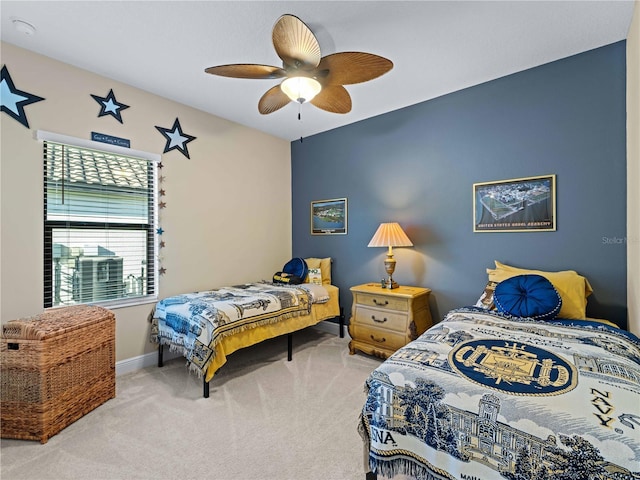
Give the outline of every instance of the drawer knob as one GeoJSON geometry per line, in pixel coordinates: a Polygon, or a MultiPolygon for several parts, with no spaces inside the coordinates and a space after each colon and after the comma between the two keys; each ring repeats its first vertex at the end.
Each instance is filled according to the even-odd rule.
{"type": "Polygon", "coordinates": [[[383,338],[377,338],[373,336],[375,335],[370,335],[371,339],[376,342],[381,343],[382,343],[386,342],[386,338],[382,337],[383,338]]]}
{"type": "Polygon", "coordinates": [[[376,315],[372,315],[371,317],[373,321],[379,323],[383,323],[387,321],[387,319],[386,317],[382,319],[378,319],[374,316],[376,315]]]}
{"type": "Polygon", "coordinates": [[[384,302],[380,302],[376,299],[374,298],[373,300],[374,304],[378,305],[379,306],[384,306],[388,305],[388,301],[386,299],[384,302]]]}

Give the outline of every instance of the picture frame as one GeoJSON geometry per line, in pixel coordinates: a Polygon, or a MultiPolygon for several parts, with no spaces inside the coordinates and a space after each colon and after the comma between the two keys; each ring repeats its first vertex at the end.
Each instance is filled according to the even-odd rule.
{"type": "Polygon", "coordinates": [[[540,232],[556,230],[556,175],[550,175],[527,177],[496,181],[477,183],[473,183],[473,232],[540,232]]]}
{"type": "Polygon", "coordinates": [[[338,199],[319,200],[311,202],[311,235],[334,235],[347,234],[347,218],[348,214],[347,207],[347,198],[336,198],[338,199]]]}

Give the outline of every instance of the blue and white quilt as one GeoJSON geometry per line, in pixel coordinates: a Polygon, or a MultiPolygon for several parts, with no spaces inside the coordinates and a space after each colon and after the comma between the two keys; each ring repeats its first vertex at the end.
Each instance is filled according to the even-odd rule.
{"type": "Polygon", "coordinates": [[[279,322],[285,319],[309,314],[316,294],[304,286],[277,285],[264,282],[246,284],[200,292],[178,295],[164,299],[157,303],[151,315],[152,326],[151,341],[170,346],[170,351],[178,351],[186,358],[191,369],[204,376],[216,353],[216,346],[221,338],[251,329],[279,322]]]}
{"type": "Polygon", "coordinates": [[[362,411],[359,429],[365,443],[371,471],[389,477],[402,474],[414,479],[503,480],[567,480],[640,479],[640,340],[628,332],[592,321],[558,319],[541,321],[508,317],[478,308],[468,307],[450,311],[444,320],[392,355],[372,373],[366,382],[367,399],[362,411]]]}

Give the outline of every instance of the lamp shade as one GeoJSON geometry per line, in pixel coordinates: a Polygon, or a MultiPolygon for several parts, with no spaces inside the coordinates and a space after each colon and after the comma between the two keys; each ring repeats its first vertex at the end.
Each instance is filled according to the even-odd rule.
{"type": "Polygon", "coordinates": [[[381,223],[368,245],[368,247],[408,247],[414,245],[397,222],[391,223],[381,223]]]}
{"type": "Polygon", "coordinates": [[[321,91],[321,84],[315,79],[307,77],[290,77],[282,82],[280,86],[281,90],[292,100],[300,103],[309,102],[321,91]]]}

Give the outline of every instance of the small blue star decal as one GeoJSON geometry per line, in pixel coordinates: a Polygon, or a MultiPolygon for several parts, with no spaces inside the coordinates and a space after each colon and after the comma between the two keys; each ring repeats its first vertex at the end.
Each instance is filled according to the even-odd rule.
{"type": "Polygon", "coordinates": [[[6,113],[26,127],[29,128],[28,122],[24,108],[27,105],[44,100],[44,98],[16,89],[6,66],[3,66],[1,70],[0,91],[0,95],[1,111],[6,113]]]}
{"type": "Polygon", "coordinates": [[[101,117],[107,115],[111,115],[122,124],[123,122],[120,111],[130,107],[129,106],[119,102],[118,103],[116,99],[112,89],[111,88],[106,98],[91,94],[95,101],[101,105],[101,110],[97,117],[101,117]]]}
{"type": "Polygon", "coordinates": [[[159,235],[161,235],[165,232],[164,231],[161,227],[156,229],[156,233],[159,235]]]}
{"type": "Polygon", "coordinates": [[[155,127],[167,140],[163,154],[175,149],[177,149],[190,160],[190,158],[186,144],[197,138],[193,136],[183,133],[178,119],[177,117],[171,129],[155,126],[155,127]]]}

